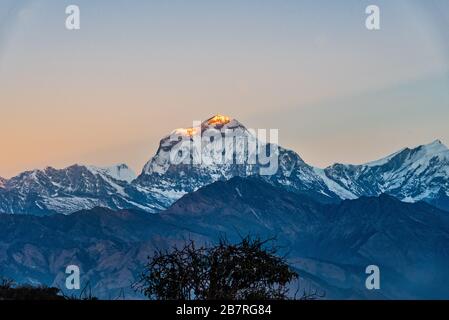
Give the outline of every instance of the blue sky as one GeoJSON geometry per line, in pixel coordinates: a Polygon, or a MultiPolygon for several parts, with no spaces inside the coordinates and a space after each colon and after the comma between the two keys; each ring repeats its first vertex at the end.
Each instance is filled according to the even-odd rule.
{"type": "Polygon", "coordinates": [[[215,113],[229,114],[252,128],[280,128],[280,144],[294,149],[310,164],[324,166],[336,162],[359,163],[375,159],[406,146],[412,146],[440,139],[449,145],[449,95],[449,2],[433,0],[362,1],[358,0],[298,1],[251,0],[207,1],[99,1],[3,0],[0,4],[0,113],[3,124],[0,129],[1,141],[0,176],[10,176],[22,170],[49,165],[60,167],[77,162],[107,165],[124,161],[138,170],[157,148],[159,138],[177,127],[189,126],[193,120],[206,118],[215,113]],[[81,31],[65,30],[65,6],[76,3],[81,8],[81,31]],[[365,6],[375,4],[381,8],[381,30],[373,32],[365,28],[365,6]],[[39,152],[43,146],[47,153],[39,152]]]}

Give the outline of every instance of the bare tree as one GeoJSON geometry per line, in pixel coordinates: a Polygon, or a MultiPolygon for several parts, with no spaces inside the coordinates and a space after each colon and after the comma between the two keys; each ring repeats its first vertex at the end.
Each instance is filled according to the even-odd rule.
{"type": "Polygon", "coordinates": [[[170,300],[208,300],[228,299],[232,300],[249,299],[287,299],[289,291],[288,284],[299,276],[289,266],[284,258],[277,256],[277,247],[270,246],[271,240],[265,241],[248,237],[235,244],[231,244],[225,240],[221,240],[218,245],[209,248],[201,247],[197,248],[191,240],[180,249],[176,247],[169,250],[157,251],[146,266],[138,282],[134,286],[135,290],[139,290],[151,299],[170,300]]]}

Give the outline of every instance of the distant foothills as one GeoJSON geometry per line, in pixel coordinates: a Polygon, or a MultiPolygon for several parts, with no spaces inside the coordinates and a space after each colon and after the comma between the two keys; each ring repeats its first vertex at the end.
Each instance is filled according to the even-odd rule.
{"type": "Polygon", "coordinates": [[[113,211],[105,208],[84,210],[68,215],[55,214],[46,216],[11,214],[0,214],[0,275],[21,284],[42,284],[60,289],[68,296],[82,293],[65,289],[66,267],[70,265],[79,266],[81,273],[81,287],[99,299],[139,299],[144,297],[131,286],[138,280],[143,268],[155,251],[180,247],[191,240],[197,246],[213,244],[224,238],[233,243],[239,243],[244,236],[254,236],[273,240],[281,255],[299,276],[298,281],[292,285],[290,292],[302,294],[316,293],[323,299],[449,299],[449,273],[449,213],[438,209],[424,202],[410,203],[402,202],[391,196],[367,197],[325,204],[303,194],[291,192],[255,177],[235,177],[225,181],[218,181],[185,195],[166,210],[153,214],[134,209],[113,211]],[[371,265],[380,267],[380,290],[368,290],[366,286],[366,268],[371,265]]]}
{"type": "MultiPolygon", "coordinates": [[[[193,139],[193,134],[203,134],[208,128],[223,131],[230,130],[247,139],[257,140],[249,130],[238,121],[227,116],[215,115],[201,124],[201,132],[194,132],[194,128],[177,129],[162,139],[157,152],[148,162],[138,176],[125,164],[104,168],[82,165],[74,165],[64,169],[56,169],[49,167],[43,170],[36,170],[24,172],[10,179],[0,178],[0,212],[11,214],[47,215],[56,213],[69,214],[82,210],[102,207],[114,210],[135,209],[153,213],[165,210],[184,195],[217,181],[226,181],[233,177],[242,177],[257,176],[264,181],[291,192],[307,195],[322,203],[335,203],[347,199],[356,199],[362,196],[376,196],[387,194],[405,202],[412,202],[424,201],[441,209],[449,210],[449,149],[439,140],[412,149],[405,148],[380,160],[360,165],[335,164],[324,169],[314,167],[304,162],[296,152],[279,147],[279,165],[275,174],[264,176],[258,174],[261,165],[247,162],[231,164],[212,163],[190,164],[174,164],[170,162],[170,153],[183,140],[193,139]],[[173,134],[178,135],[180,140],[172,140],[173,134]]],[[[211,141],[208,147],[215,148],[222,141],[211,141]]]]}

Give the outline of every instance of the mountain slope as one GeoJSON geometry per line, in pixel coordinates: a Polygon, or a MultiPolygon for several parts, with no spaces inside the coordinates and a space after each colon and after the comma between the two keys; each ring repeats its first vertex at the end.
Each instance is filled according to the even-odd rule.
{"type": "Polygon", "coordinates": [[[443,208],[449,208],[446,203],[449,195],[449,150],[440,140],[435,142],[412,149],[406,148],[383,159],[362,165],[347,165],[337,164],[323,170],[329,179],[358,197],[363,196],[377,196],[383,193],[387,193],[403,201],[410,202],[415,202],[423,200],[437,205],[443,208]]]}
{"type": "MultiPolygon", "coordinates": [[[[412,149],[406,148],[380,160],[361,165],[350,165],[336,164],[324,169],[315,168],[305,163],[296,152],[277,146],[278,169],[273,175],[260,175],[260,164],[248,163],[246,149],[239,164],[226,164],[204,163],[198,164],[172,163],[170,157],[185,141],[193,143],[186,146],[188,151],[183,157],[190,161],[195,153],[193,146],[195,136],[202,137],[207,130],[219,130],[222,135],[229,130],[250,143],[260,143],[252,131],[247,129],[237,120],[222,116],[215,116],[203,122],[200,128],[177,129],[161,141],[157,153],[145,166],[135,183],[144,189],[169,191],[176,190],[178,197],[216,181],[227,180],[236,176],[244,177],[257,176],[272,184],[300,194],[306,194],[322,202],[337,202],[342,199],[355,199],[362,196],[378,196],[386,192],[405,202],[415,202],[423,200],[440,208],[449,210],[449,150],[439,141],[412,149]]],[[[228,142],[214,140],[203,142],[202,150],[228,150],[228,142]]],[[[175,196],[166,202],[177,200],[175,196]]]]}
{"type": "Polygon", "coordinates": [[[323,205],[306,196],[286,191],[282,188],[273,186],[256,177],[245,178],[235,177],[227,181],[219,181],[184,196],[161,214],[162,219],[172,222],[182,219],[183,225],[198,229],[201,226],[205,226],[204,232],[213,236],[220,232],[224,228],[230,230],[234,229],[239,234],[239,228],[246,232],[268,233],[272,236],[278,234],[290,234],[295,237],[306,229],[310,229],[323,223],[323,205]],[[202,221],[198,224],[198,220],[202,221]],[[193,225],[189,225],[191,221],[193,225]]]}
{"type": "MultiPolygon", "coordinates": [[[[176,233],[174,229],[167,226],[158,229],[158,222],[152,219],[153,215],[136,211],[125,211],[117,212],[100,208],[95,208],[88,211],[83,211],[69,215],[55,215],[39,217],[31,215],[0,215],[0,271],[0,275],[8,277],[20,283],[43,283],[65,289],[65,268],[69,265],[76,265],[80,267],[81,273],[81,282],[83,287],[89,282],[92,288],[92,293],[99,297],[106,299],[113,299],[119,296],[123,288],[127,298],[138,297],[130,287],[146,261],[146,257],[154,252],[155,246],[162,246],[166,239],[171,240],[176,236],[165,235],[165,232],[176,233]]],[[[72,295],[74,291],[66,293],[72,295]]]]}
{"type": "Polygon", "coordinates": [[[235,178],[225,183],[215,183],[181,199],[164,213],[174,220],[183,219],[184,225],[208,235],[222,233],[238,235],[249,233],[277,238],[280,247],[288,248],[289,256],[301,270],[311,273],[317,272],[316,276],[324,281],[332,281],[336,268],[349,277],[355,277],[359,282],[350,284],[349,280],[339,284],[345,289],[354,286],[363,292],[364,268],[372,263],[381,267],[385,281],[382,293],[385,297],[411,296],[430,297],[449,297],[449,293],[443,283],[449,283],[447,272],[449,265],[449,217],[447,213],[422,202],[416,203],[405,203],[385,194],[378,197],[362,197],[356,200],[346,200],[339,204],[323,205],[305,197],[264,184],[256,179],[245,179],[235,178]],[[189,215],[195,216],[195,226],[189,226],[189,215]],[[319,266],[327,265],[328,271],[319,271],[319,266]]]}
{"type": "MultiPolygon", "coordinates": [[[[423,202],[413,203],[404,203],[386,194],[379,197],[363,197],[357,200],[345,201],[338,205],[331,207],[328,211],[331,216],[328,226],[320,231],[321,258],[355,264],[374,264],[384,267],[383,275],[391,276],[398,273],[404,278],[402,282],[396,283],[395,287],[404,289],[424,297],[449,297],[449,292],[443,283],[449,283],[449,277],[446,270],[449,266],[449,217],[446,212],[437,209],[423,202]]],[[[390,282],[391,289],[395,289],[390,282]]]]}
{"type": "Polygon", "coordinates": [[[219,115],[217,115],[205,121],[197,128],[176,129],[172,133],[161,140],[157,153],[145,166],[142,172],[133,183],[148,191],[161,190],[165,192],[174,191],[178,193],[177,197],[172,197],[172,203],[182,195],[196,190],[202,187],[217,181],[225,181],[237,176],[244,177],[259,176],[266,181],[298,193],[307,194],[311,197],[324,202],[334,202],[340,199],[339,192],[349,193],[343,188],[329,188],[319,173],[312,167],[305,163],[297,153],[272,144],[267,144],[259,140],[253,131],[248,129],[235,119],[219,115]],[[253,159],[261,155],[252,153],[249,146],[257,146],[275,158],[277,168],[270,174],[265,175],[264,171],[269,165],[253,159]],[[211,141],[207,139],[210,132],[219,136],[211,141]],[[201,140],[201,146],[196,148],[195,139],[201,140]],[[225,134],[231,135],[231,139],[226,139],[225,134]],[[228,163],[225,159],[232,159],[228,163]]]}
{"type": "Polygon", "coordinates": [[[129,286],[136,278],[148,256],[157,248],[168,248],[189,239],[202,243],[212,243],[224,236],[233,242],[249,234],[266,238],[276,237],[276,243],[291,263],[300,273],[304,283],[326,291],[328,298],[449,298],[446,286],[449,280],[446,270],[449,266],[449,223],[447,213],[424,203],[403,203],[389,196],[348,200],[338,204],[322,204],[306,196],[287,191],[256,178],[238,178],[217,182],[184,196],[166,211],[151,215],[136,211],[115,212],[99,208],[66,216],[58,215],[41,217],[14,215],[0,215],[0,274],[22,281],[43,282],[63,287],[65,265],[74,263],[81,267],[84,282],[91,281],[93,293],[105,298],[116,297],[123,287],[129,297],[134,296],[129,286]],[[365,289],[365,267],[371,263],[381,267],[381,292],[370,292],[365,289]]]}
{"type": "Polygon", "coordinates": [[[84,209],[90,209],[97,206],[102,206],[114,209],[131,208],[139,208],[150,209],[144,205],[141,205],[133,201],[139,192],[130,188],[130,182],[135,178],[135,174],[125,165],[106,168],[101,168],[90,166],[73,165],[67,168],[58,170],[50,167],[43,170],[37,170],[25,172],[8,180],[0,190],[0,212],[8,213],[45,215],[51,213],[58,213],[69,214],[84,209]],[[132,198],[129,194],[133,194],[132,198]]]}

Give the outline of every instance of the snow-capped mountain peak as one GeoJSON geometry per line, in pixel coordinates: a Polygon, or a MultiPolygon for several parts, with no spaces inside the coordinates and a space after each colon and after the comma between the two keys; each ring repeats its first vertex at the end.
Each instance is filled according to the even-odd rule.
{"type": "Polygon", "coordinates": [[[219,129],[217,130],[227,129],[234,130],[238,128],[242,129],[246,132],[246,127],[239,122],[239,121],[228,116],[217,114],[206,120],[201,124],[202,131],[206,130],[207,129],[219,129]]]}
{"type": "Polygon", "coordinates": [[[340,198],[334,190],[342,190],[335,185],[330,189],[323,180],[323,176],[314,171],[312,167],[306,164],[297,153],[283,148],[274,143],[268,144],[263,137],[259,140],[258,130],[247,129],[244,125],[237,120],[228,116],[217,114],[202,122],[201,127],[176,129],[171,133],[176,136],[167,136],[162,139],[158,151],[146,164],[141,174],[134,182],[141,188],[147,190],[163,190],[163,194],[171,190],[186,193],[194,191],[201,187],[219,180],[226,180],[238,176],[242,177],[257,176],[275,185],[285,185],[288,190],[312,194],[330,200],[340,198]],[[264,174],[262,168],[266,168],[268,164],[261,161],[266,154],[270,155],[270,167],[275,168],[268,174],[264,174]],[[200,145],[195,145],[197,137],[201,138],[200,145]],[[264,156],[262,150],[266,151],[264,156]],[[200,159],[199,163],[194,161],[200,159]]]}
{"type": "Polygon", "coordinates": [[[228,116],[217,114],[206,120],[196,127],[178,128],[173,130],[169,135],[165,136],[162,140],[171,137],[176,136],[187,137],[192,137],[199,134],[204,132],[205,130],[212,129],[219,129],[217,130],[226,129],[234,129],[238,128],[247,129],[238,121],[228,116]]]}
{"type": "Polygon", "coordinates": [[[400,150],[389,155],[389,156],[382,158],[378,160],[372,161],[364,164],[364,166],[371,167],[381,166],[389,162],[390,161],[399,154],[408,149],[409,148],[404,148],[400,150]]]}
{"type": "Polygon", "coordinates": [[[416,148],[415,150],[419,150],[422,153],[426,155],[436,155],[442,153],[448,153],[449,149],[448,150],[447,146],[442,143],[441,140],[436,140],[431,143],[416,148]]]}
{"type": "Polygon", "coordinates": [[[390,158],[384,163],[394,162],[398,164],[400,163],[404,166],[411,165],[415,167],[426,165],[429,165],[430,161],[434,161],[433,159],[449,161],[449,150],[440,140],[436,140],[431,143],[423,145],[413,148],[406,148],[384,159],[390,158]]]}
{"type": "MultiPolygon", "coordinates": [[[[143,175],[160,174],[164,174],[178,162],[184,164],[194,157],[199,158],[205,149],[210,150],[216,150],[221,153],[227,146],[226,144],[234,143],[232,139],[215,139],[217,133],[223,137],[227,133],[231,133],[235,137],[243,137],[247,141],[238,143],[255,142],[256,137],[242,125],[239,121],[228,116],[217,114],[202,122],[198,122],[196,127],[179,128],[174,130],[168,135],[161,139],[158,150],[154,156],[145,165],[142,172],[143,175]],[[202,139],[200,147],[193,143],[189,145],[195,138],[202,139]]],[[[201,166],[206,166],[203,162],[201,166]]]]}
{"type": "MultiPolygon", "coordinates": [[[[443,156],[449,156],[449,149],[439,140],[432,141],[433,142],[413,148],[404,148],[386,157],[373,161],[363,164],[363,166],[372,167],[381,166],[386,164],[399,155],[407,154],[406,158],[412,157],[411,161],[415,161],[420,158],[427,157],[432,157],[443,153],[443,156]]],[[[332,166],[341,165],[342,164],[336,164],[332,166]]]]}
{"type": "Polygon", "coordinates": [[[218,114],[213,116],[204,122],[205,123],[207,123],[207,125],[213,125],[217,124],[220,125],[224,125],[230,122],[231,121],[231,117],[222,115],[220,114],[218,114]]]}
{"type": "Polygon", "coordinates": [[[445,195],[449,195],[449,150],[439,139],[431,143],[413,148],[405,148],[387,157],[376,161],[361,165],[334,165],[325,169],[326,176],[335,183],[358,196],[377,196],[384,193],[392,195],[401,200],[409,202],[414,202],[424,200],[430,202],[446,202],[445,195]]]}

